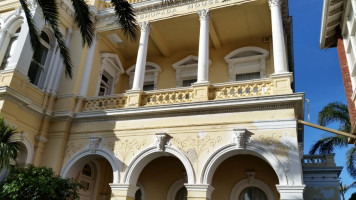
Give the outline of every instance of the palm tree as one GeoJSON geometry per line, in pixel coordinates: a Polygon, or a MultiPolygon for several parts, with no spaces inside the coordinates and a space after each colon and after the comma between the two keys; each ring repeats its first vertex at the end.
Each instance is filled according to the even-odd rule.
{"type": "Polygon", "coordinates": [[[340,180],[339,182],[339,187],[340,193],[342,197],[342,200],[345,200],[345,197],[344,196],[348,190],[352,188],[356,188],[356,182],[351,183],[353,184],[348,185],[344,184],[344,186],[340,180]]]}
{"type": "MultiPolygon", "coordinates": [[[[339,102],[332,102],[327,105],[319,112],[318,117],[318,123],[322,126],[326,126],[334,122],[339,122],[340,124],[339,131],[350,133],[351,131],[351,125],[347,105],[339,102]]],[[[318,152],[320,154],[326,154],[333,153],[335,147],[348,147],[348,138],[344,136],[335,135],[333,136],[325,137],[316,142],[311,148],[309,152],[310,154],[314,154],[318,152]]],[[[352,147],[347,151],[346,158],[346,166],[349,173],[353,178],[356,178],[356,148],[352,147]]]]}
{"type": "MultiPolygon", "coordinates": [[[[66,77],[72,78],[72,62],[70,56],[70,52],[65,43],[64,37],[59,28],[59,17],[57,1],[55,0],[35,0],[42,10],[45,21],[50,25],[53,30],[65,67],[65,73],[66,77]]],[[[94,34],[94,24],[87,3],[83,0],[72,0],[72,4],[75,11],[75,21],[82,35],[82,45],[87,44],[89,47],[92,42],[94,34]]],[[[116,14],[118,18],[117,21],[120,25],[124,33],[125,37],[134,40],[136,39],[137,31],[136,21],[132,6],[125,0],[111,0],[111,4],[113,5],[116,14]]],[[[19,0],[24,12],[29,28],[30,39],[32,47],[35,53],[34,59],[41,57],[36,55],[40,53],[36,51],[40,46],[38,29],[37,28],[32,17],[27,0],[19,0]]]]}
{"type": "Polygon", "coordinates": [[[16,133],[16,129],[5,123],[4,119],[2,116],[0,119],[0,170],[4,168],[9,169],[11,161],[16,159],[21,148],[20,143],[14,141],[12,136],[16,133]]]}

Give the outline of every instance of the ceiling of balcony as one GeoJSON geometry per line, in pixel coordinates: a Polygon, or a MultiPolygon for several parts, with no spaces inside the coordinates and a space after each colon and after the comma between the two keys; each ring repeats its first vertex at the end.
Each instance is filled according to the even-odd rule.
{"type": "MultiPolygon", "coordinates": [[[[270,37],[272,32],[271,27],[270,12],[267,1],[257,1],[257,3],[249,3],[240,5],[217,9],[211,11],[210,36],[210,46],[215,47],[218,42],[223,47],[227,45],[241,41],[245,41],[251,38],[261,38],[270,37]],[[212,32],[216,33],[214,38],[212,32]]],[[[199,26],[200,24],[198,14],[192,14],[155,22],[151,24],[152,29],[150,35],[148,50],[148,57],[167,56],[183,51],[190,50],[196,50],[198,53],[199,37],[199,26]]],[[[118,45],[112,44],[126,61],[134,61],[136,59],[139,41],[139,34],[136,42],[125,41],[123,34],[120,30],[101,32],[101,36],[106,38],[111,34],[116,34],[124,41],[118,45]]]]}

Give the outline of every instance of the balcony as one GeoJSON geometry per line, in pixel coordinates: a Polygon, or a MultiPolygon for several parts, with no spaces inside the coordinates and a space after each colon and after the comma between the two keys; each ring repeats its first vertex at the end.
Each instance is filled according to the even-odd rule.
{"type": "Polygon", "coordinates": [[[309,168],[322,167],[335,167],[336,165],[334,159],[335,154],[324,154],[322,155],[304,155],[302,159],[302,166],[305,167],[309,168]]]}
{"type": "MultiPolygon", "coordinates": [[[[256,80],[235,82],[221,83],[211,85],[207,86],[207,100],[210,101],[227,99],[253,97],[263,96],[275,94],[276,90],[273,86],[273,81],[270,79],[258,79],[256,80]]],[[[178,88],[157,90],[144,92],[140,95],[140,99],[138,107],[157,106],[161,105],[186,103],[199,101],[203,101],[197,98],[197,88],[193,86],[191,87],[184,87],[178,88]]],[[[125,93],[121,94],[99,97],[84,98],[82,111],[106,110],[109,109],[121,109],[131,107],[129,104],[128,97],[131,94],[125,93]]]]}

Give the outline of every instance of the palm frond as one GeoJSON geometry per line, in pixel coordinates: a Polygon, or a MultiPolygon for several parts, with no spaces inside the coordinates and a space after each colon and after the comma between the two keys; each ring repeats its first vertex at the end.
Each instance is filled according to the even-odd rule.
{"type": "Polygon", "coordinates": [[[115,11],[116,15],[118,18],[118,22],[120,25],[126,38],[128,38],[133,41],[136,40],[138,29],[136,24],[137,24],[133,10],[133,9],[130,3],[129,3],[125,0],[111,0],[112,5],[113,4],[115,11]]]}
{"type": "Polygon", "coordinates": [[[318,117],[318,121],[319,125],[324,126],[326,126],[331,123],[335,122],[339,122],[341,127],[340,130],[346,132],[350,132],[351,130],[351,125],[348,110],[347,105],[344,104],[339,102],[332,102],[327,105],[319,112],[318,117]]]}
{"type": "Polygon", "coordinates": [[[19,143],[14,141],[13,140],[12,136],[16,133],[16,129],[6,124],[3,118],[1,116],[0,121],[0,169],[3,169],[4,167],[8,169],[10,165],[11,160],[15,160],[17,157],[21,147],[19,143]]]}
{"type": "Polygon", "coordinates": [[[87,42],[88,46],[90,46],[93,40],[94,33],[92,17],[89,11],[89,7],[88,6],[84,0],[72,0],[72,2],[75,12],[75,20],[80,30],[82,37],[82,43],[83,47],[87,42]]]}
{"type": "MultiPolygon", "coordinates": [[[[346,156],[346,166],[349,173],[353,178],[356,178],[356,148],[352,147],[347,151],[346,156]]],[[[355,185],[352,187],[356,187],[356,183],[355,185]]]]}
{"type": "Polygon", "coordinates": [[[66,77],[72,78],[72,64],[69,50],[66,45],[65,42],[63,35],[59,28],[58,11],[57,5],[57,1],[55,0],[38,0],[38,4],[42,9],[43,15],[46,22],[50,25],[53,30],[55,37],[57,41],[61,56],[62,56],[65,67],[65,73],[66,77]]]}
{"type": "Polygon", "coordinates": [[[333,153],[334,149],[334,147],[347,147],[348,144],[347,137],[343,136],[335,135],[337,136],[326,137],[319,140],[311,147],[309,152],[310,154],[314,154],[317,152],[320,154],[328,154],[333,153]]]}
{"type": "Polygon", "coordinates": [[[345,186],[345,189],[346,191],[352,188],[356,188],[356,181],[347,186],[345,186]]]}
{"type": "Polygon", "coordinates": [[[26,18],[29,30],[30,40],[32,48],[34,51],[34,53],[36,49],[39,49],[40,44],[39,39],[39,35],[38,30],[35,24],[30,11],[28,7],[27,0],[19,0],[20,3],[25,15],[25,19],[26,18]]]}

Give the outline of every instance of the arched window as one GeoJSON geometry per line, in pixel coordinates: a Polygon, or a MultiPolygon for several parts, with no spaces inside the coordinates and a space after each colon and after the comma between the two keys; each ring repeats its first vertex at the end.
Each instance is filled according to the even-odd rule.
{"type": "Polygon", "coordinates": [[[21,27],[20,27],[14,32],[16,33],[11,34],[10,38],[5,54],[3,58],[3,60],[0,67],[0,70],[2,70],[6,68],[9,62],[11,57],[13,54],[15,50],[15,49],[21,29],[21,27]]]}
{"type": "Polygon", "coordinates": [[[83,199],[88,199],[92,197],[95,187],[94,182],[95,184],[95,169],[94,164],[89,162],[90,163],[85,164],[80,173],[79,178],[79,182],[83,187],[83,189],[79,190],[79,194],[82,200],[83,199]]]}
{"type": "MultiPolygon", "coordinates": [[[[143,89],[144,91],[155,90],[157,89],[158,75],[161,70],[159,66],[156,64],[151,62],[147,62],[146,64],[145,71],[145,76],[144,80],[143,89]]],[[[135,65],[131,66],[126,72],[129,76],[129,80],[130,88],[132,88],[135,71],[135,65]]]]}
{"type": "Polygon", "coordinates": [[[48,53],[51,48],[49,36],[43,31],[42,30],[40,37],[40,48],[35,51],[33,57],[28,73],[28,77],[29,77],[31,83],[37,86],[38,84],[42,73],[45,68],[45,65],[47,58],[48,53]],[[36,60],[40,62],[38,62],[34,61],[36,60]]]}
{"type": "Polygon", "coordinates": [[[260,189],[256,187],[246,187],[241,193],[238,200],[268,200],[266,194],[260,189]]]}
{"type": "Polygon", "coordinates": [[[229,81],[240,81],[264,78],[266,77],[266,58],[269,52],[261,48],[255,47],[244,47],[235,50],[230,53],[225,57],[225,61],[227,62],[229,71],[229,81]]]}

